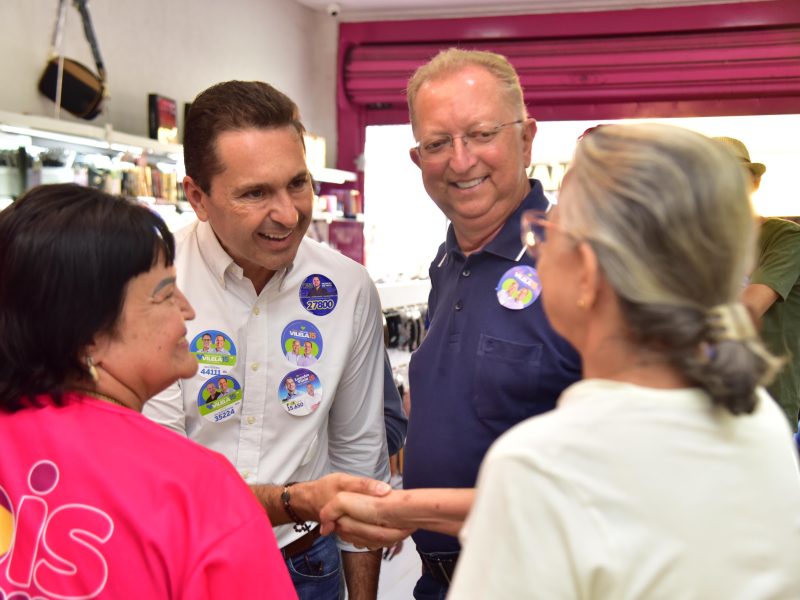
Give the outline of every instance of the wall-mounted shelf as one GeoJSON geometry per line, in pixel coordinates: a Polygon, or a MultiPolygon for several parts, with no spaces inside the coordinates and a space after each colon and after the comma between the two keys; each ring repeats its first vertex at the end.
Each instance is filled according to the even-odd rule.
{"type": "Polygon", "coordinates": [[[109,125],[104,127],[34,115],[25,115],[0,111],[0,132],[12,135],[19,135],[66,145],[95,149],[104,153],[112,153],[121,152],[139,155],[145,154],[175,162],[182,162],[182,146],[174,144],[164,144],[152,139],[128,134],[116,131],[109,125]]]}

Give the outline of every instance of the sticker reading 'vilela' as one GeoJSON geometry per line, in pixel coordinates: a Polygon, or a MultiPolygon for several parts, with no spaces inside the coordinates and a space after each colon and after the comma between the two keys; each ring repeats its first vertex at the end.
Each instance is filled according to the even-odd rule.
{"type": "Polygon", "coordinates": [[[539,296],[541,292],[541,284],[538,274],[534,268],[526,265],[520,265],[512,268],[505,272],[500,279],[496,288],[496,292],[499,303],[506,308],[514,310],[521,310],[531,305],[539,296]]]}
{"type": "Polygon", "coordinates": [[[323,391],[320,380],[315,373],[307,369],[302,368],[290,372],[284,376],[279,386],[278,393],[283,408],[290,414],[294,416],[305,416],[317,410],[323,398],[323,391]]]}
{"type": "Polygon", "coordinates": [[[205,418],[213,422],[222,422],[232,418],[238,413],[241,408],[243,397],[243,392],[238,381],[229,375],[220,375],[205,381],[199,391],[197,400],[199,413],[205,418]]]}
{"type": "Polygon", "coordinates": [[[310,322],[302,320],[297,320],[290,323],[285,327],[281,336],[281,345],[284,356],[291,364],[302,367],[314,365],[321,357],[323,346],[323,341],[320,331],[310,322]]]}
{"type": "Polygon", "coordinates": [[[317,316],[323,316],[328,314],[333,311],[336,306],[338,299],[338,292],[336,286],[330,279],[323,275],[319,274],[311,274],[301,283],[299,292],[300,302],[306,310],[317,316]]]}
{"type": "MultiPolygon", "coordinates": [[[[195,337],[190,344],[190,349],[195,355],[199,363],[203,365],[215,366],[226,370],[236,364],[237,356],[237,351],[232,339],[223,332],[216,330],[204,330],[195,337]]],[[[210,371],[205,373],[201,367],[201,374],[208,375],[221,374],[222,370],[217,373],[210,371]]]]}

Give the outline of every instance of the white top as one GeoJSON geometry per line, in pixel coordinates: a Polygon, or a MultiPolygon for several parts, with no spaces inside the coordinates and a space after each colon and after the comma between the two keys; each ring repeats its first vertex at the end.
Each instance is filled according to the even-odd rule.
{"type": "Polygon", "coordinates": [[[601,380],[587,380],[572,385],[561,395],[557,410],[524,421],[502,436],[488,452],[479,476],[476,502],[459,538],[464,546],[448,598],[493,598],[698,600],[719,599],[800,599],[800,478],[796,451],[784,415],[763,389],[754,414],[737,417],[712,407],[708,396],[698,389],[660,390],[601,380]]]}
{"type": "MultiPolygon", "coordinates": [[[[194,378],[181,380],[145,404],[143,414],[228,457],[248,484],[314,480],[330,472],[341,471],[388,481],[389,473],[383,414],[383,344],[381,310],[378,294],[364,267],[306,237],[302,241],[292,266],[275,274],[257,297],[251,282],[220,245],[209,224],[198,221],[176,233],[176,265],[178,284],[196,310],[196,319],[187,322],[190,349],[197,352],[200,368],[194,378]],[[322,274],[334,283],[339,294],[333,311],[319,316],[307,311],[300,299],[300,288],[312,274],[322,274]],[[314,332],[320,352],[318,362],[302,371],[287,359],[288,324],[298,321],[292,331],[314,332]],[[297,377],[296,393],[306,393],[305,385],[312,381],[321,405],[291,413],[284,381],[292,371],[297,377]],[[209,410],[203,399],[205,384],[215,382],[224,374],[234,389],[228,402],[215,401],[209,410]],[[213,338],[222,333],[230,344],[230,357],[208,356],[200,351],[202,332],[210,332],[213,338]]],[[[300,536],[289,524],[274,528],[281,547],[300,536]]]]}

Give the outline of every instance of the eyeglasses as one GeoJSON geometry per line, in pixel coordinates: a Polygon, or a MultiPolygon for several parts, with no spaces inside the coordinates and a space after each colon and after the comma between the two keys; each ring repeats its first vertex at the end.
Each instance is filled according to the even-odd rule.
{"type": "Polygon", "coordinates": [[[537,259],[540,257],[541,251],[547,240],[547,230],[550,228],[558,228],[557,224],[550,220],[552,214],[551,210],[544,211],[540,210],[530,210],[524,212],[521,217],[521,239],[525,247],[527,252],[532,258],[537,259]]]}
{"type": "Polygon", "coordinates": [[[416,147],[419,156],[422,161],[429,162],[443,161],[452,156],[455,139],[461,139],[465,146],[469,143],[475,146],[486,146],[493,142],[502,129],[508,126],[524,123],[526,119],[520,119],[515,121],[500,124],[495,126],[479,125],[469,131],[465,135],[455,136],[448,134],[434,135],[421,139],[416,147]]]}

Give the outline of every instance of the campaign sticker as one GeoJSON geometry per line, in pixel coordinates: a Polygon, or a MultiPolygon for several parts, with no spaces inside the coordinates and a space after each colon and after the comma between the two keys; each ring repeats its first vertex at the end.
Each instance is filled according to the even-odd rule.
{"type": "Polygon", "coordinates": [[[293,416],[305,416],[317,410],[323,398],[323,391],[320,380],[315,373],[305,368],[301,368],[288,373],[281,381],[278,392],[279,398],[284,409],[293,416]]]}
{"type": "Polygon", "coordinates": [[[197,402],[200,415],[213,422],[222,422],[234,417],[240,410],[243,399],[243,391],[238,381],[229,375],[220,375],[212,378],[204,382],[198,394],[197,402]]]}
{"type": "Polygon", "coordinates": [[[309,322],[302,320],[297,320],[290,323],[285,327],[281,336],[281,344],[283,353],[288,361],[294,365],[303,367],[315,364],[321,356],[323,347],[323,341],[319,329],[309,322]]]}
{"type": "Polygon", "coordinates": [[[514,310],[521,310],[531,305],[539,296],[541,292],[541,283],[537,271],[528,265],[514,267],[505,272],[499,281],[496,290],[498,301],[502,306],[514,310]]]}
{"type": "Polygon", "coordinates": [[[206,375],[211,375],[220,374],[225,371],[214,372],[213,367],[224,368],[226,369],[235,365],[237,351],[232,339],[221,331],[213,330],[206,330],[197,335],[190,344],[190,348],[201,365],[208,365],[212,367],[211,370],[201,368],[200,373],[206,375]]]}
{"type": "Polygon", "coordinates": [[[320,274],[312,274],[305,278],[300,287],[299,295],[301,303],[306,310],[317,316],[323,316],[328,314],[334,310],[338,300],[338,292],[334,283],[328,278],[320,274]]]}

